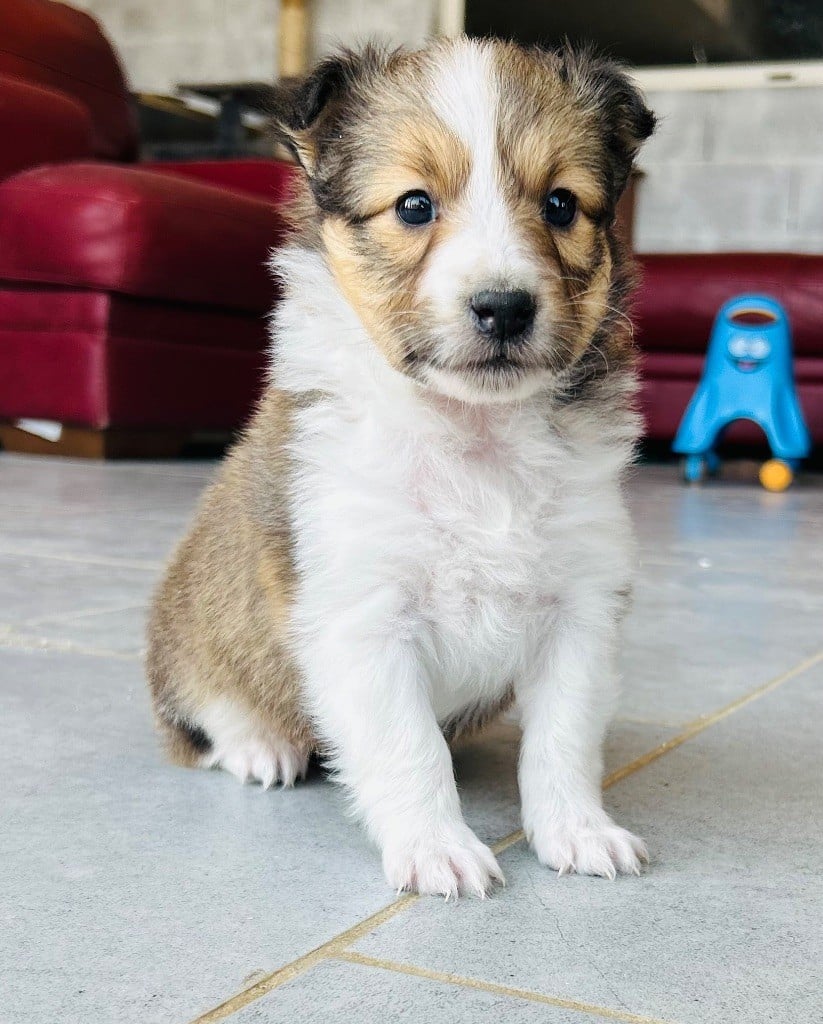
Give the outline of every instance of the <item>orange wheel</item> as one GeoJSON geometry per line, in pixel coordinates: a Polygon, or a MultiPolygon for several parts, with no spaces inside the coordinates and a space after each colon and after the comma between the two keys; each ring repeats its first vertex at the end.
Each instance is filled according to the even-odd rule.
{"type": "Polygon", "coordinates": [[[770,459],[762,465],[759,472],[759,480],[763,487],[770,492],[781,492],[786,490],[791,484],[793,480],[793,473],[791,467],[781,459],[770,459]]]}

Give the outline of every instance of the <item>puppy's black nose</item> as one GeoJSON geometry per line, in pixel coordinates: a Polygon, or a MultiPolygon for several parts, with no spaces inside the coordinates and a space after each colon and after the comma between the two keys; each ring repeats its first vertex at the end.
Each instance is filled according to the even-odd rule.
{"type": "Polygon", "coordinates": [[[470,302],[478,328],[483,333],[491,336],[499,341],[514,341],[524,334],[533,323],[536,309],[534,298],[530,293],[524,290],[501,291],[493,290],[484,290],[474,295],[470,302]]]}

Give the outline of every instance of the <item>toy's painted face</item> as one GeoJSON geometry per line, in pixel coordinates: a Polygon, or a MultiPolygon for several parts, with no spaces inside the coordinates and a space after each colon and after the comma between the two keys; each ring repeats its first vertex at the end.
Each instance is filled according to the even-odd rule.
{"type": "Polygon", "coordinates": [[[763,336],[754,334],[750,336],[738,334],[729,341],[728,348],[728,354],[733,364],[739,371],[748,373],[753,372],[760,368],[768,358],[771,352],[771,346],[768,340],[763,336]]]}

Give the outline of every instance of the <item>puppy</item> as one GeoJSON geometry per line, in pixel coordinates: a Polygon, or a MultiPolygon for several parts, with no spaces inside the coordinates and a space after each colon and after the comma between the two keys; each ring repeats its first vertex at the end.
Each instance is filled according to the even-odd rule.
{"type": "Polygon", "coordinates": [[[632,271],[614,232],[615,206],[654,119],[629,79],[613,63],[568,49],[550,53],[502,42],[459,39],[414,52],[347,51],[323,61],[303,83],[275,96],[275,128],[304,169],[293,208],[294,236],[271,261],[284,293],[273,317],[271,378],[255,417],[210,489],[155,598],[149,629],[148,672],[158,724],[173,760],[190,766],[222,767],[244,781],[291,786],[316,750],[327,756],[380,850],[390,886],[428,894],[486,893],[502,876],[494,857],[463,821],[447,742],[516,704],[523,728],[519,773],[524,829],[540,861],[564,873],[637,873],[647,856],[643,842],[612,822],[601,802],[601,745],[615,696],[617,631],[630,582],[634,546],[619,482],[638,432],[631,328],[625,312],[632,271]]]}

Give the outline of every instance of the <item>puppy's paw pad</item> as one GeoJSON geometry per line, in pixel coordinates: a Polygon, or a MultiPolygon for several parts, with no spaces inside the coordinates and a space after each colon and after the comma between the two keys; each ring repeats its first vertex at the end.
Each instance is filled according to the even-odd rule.
{"type": "Polygon", "coordinates": [[[505,884],[505,880],[493,854],[466,826],[452,830],[447,836],[437,835],[418,837],[406,843],[392,844],[384,850],[383,858],[384,870],[389,884],[397,891],[408,891],[454,898],[461,894],[472,894],[484,899],[496,884],[505,884]]]}
{"type": "Polygon", "coordinates": [[[220,767],[234,775],[243,783],[260,783],[263,789],[268,789],[279,783],[285,787],[293,786],[296,780],[304,776],[308,766],[308,753],[299,749],[287,741],[277,738],[248,738],[238,743],[229,750],[219,752],[211,759],[211,765],[220,767]]]}
{"type": "Polygon", "coordinates": [[[642,865],[650,860],[644,841],[607,819],[601,822],[571,826],[557,825],[535,830],[531,839],[539,860],[548,866],[557,870],[560,875],[574,873],[613,878],[619,873],[640,875],[642,865]]]}

